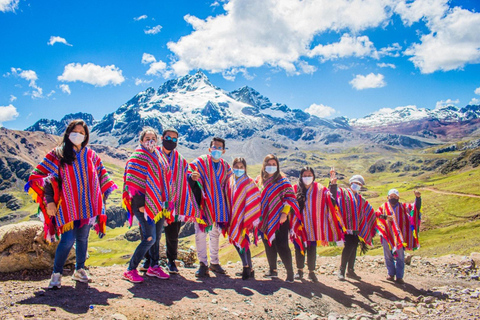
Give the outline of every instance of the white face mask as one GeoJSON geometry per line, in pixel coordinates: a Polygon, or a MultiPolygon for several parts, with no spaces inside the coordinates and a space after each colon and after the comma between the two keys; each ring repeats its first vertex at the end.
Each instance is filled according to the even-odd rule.
{"type": "Polygon", "coordinates": [[[266,165],[265,170],[268,174],[275,174],[273,173],[277,172],[277,166],[267,166],[266,165]]]}
{"type": "Polygon", "coordinates": [[[356,184],[352,184],[351,187],[352,190],[356,192],[359,192],[361,190],[361,186],[356,184]]]}
{"type": "Polygon", "coordinates": [[[71,132],[69,135],[69,139],[73,144],[77,146],[82,144],[82,143],[85,139],[85,135],[84,135],[80,133],[75,132],[71,132]]]}
{"type": "Polygon", "coordinates": [[[313,177],[311,176],[307,176],[309,177],[302,177],[302,179],[303,183],[307,186],[311,184],[313,181],[313,177]]]}

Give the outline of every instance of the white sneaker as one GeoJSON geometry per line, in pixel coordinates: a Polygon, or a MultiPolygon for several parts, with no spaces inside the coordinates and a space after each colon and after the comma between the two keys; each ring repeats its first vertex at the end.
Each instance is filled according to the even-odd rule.
{"type": "Polygon", "coordinates": [[[51,277],[50,283],[49,283],[48,287],[49,289],[53,289],[54,287],[61,288],[61,281],[62,275],[59,273],[53,273],[51,277]]]}
{"type": "Polygon", "coordinates": [[[88,275],[84,269],[83,268],[75,271],[72,278],[73,278],[73,280],[79,281],[84,283],[88,283],[89,282],[89,278],[88,275]]]}

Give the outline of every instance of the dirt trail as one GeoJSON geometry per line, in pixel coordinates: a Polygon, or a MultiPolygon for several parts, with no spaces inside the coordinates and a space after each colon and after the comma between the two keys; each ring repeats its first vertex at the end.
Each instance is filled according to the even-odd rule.
{"type": "MultiPolygon", "coordinates": [[[[321,283],[305,281],[284,282],[285,273],[283,266],[279,265],[280,279],[272,280],[261,277],[267,269],[266,258],[253,258],[257,279],[244,281],[235,276],[235,272],[240,270],[241,266],[235,263],[225,265],[227,275],[212,276],[201,281],[194,278],[195,269],[180,268],[180,274],[166,280],[147,278],[143,284],[132,284],[120,278],[126,266],[96,267],[89,268],[94,282],[89,284],[74,283],[68,275],[64,276],[61,290],[45,290],[49,280],[48,272],[37,274],[28,273],[5,275],[0,274],[0,319],[21,319],[25,318],[48,319],[260,319],[385,319],[452,319],[480,319],[479,298],[473,298],[473,293],[480,295],[480,282],[465,275],[464,268],[459,262],[461,257],[429,258],[413,257],[411,265],[407,266],[405,279],[408,283],[400,285],[385,280],[386,272],[382,257],[362,256],[357,259],[356,272],[363,277],[360,281],[349,279],[342,283],[335,276],[340,257],[318,257],[316,273],[321,283]],[[464,296],[448,296],[449,288],[457,292],[466,292],[464,296]]],[[[470,271],[479,273],[475,268],[470,271]]]]}
{"type": "Polygon", "coordinates": [[[434,188],[424,187],[423,187],[418,190],[426,190],[437,193],[442,194],[452,195],[468,197],[475,198],[480,198],[480,195],[470,194],[454,192],[449,191],[439,190],[434,188]]]}

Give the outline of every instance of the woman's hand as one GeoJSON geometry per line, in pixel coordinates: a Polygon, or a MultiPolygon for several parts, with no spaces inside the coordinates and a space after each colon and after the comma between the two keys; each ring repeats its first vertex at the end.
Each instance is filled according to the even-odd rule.
{"type": "Polygon", "coordinates": [[[200,175],[198,171],[194,171],[191,175],[192,180],[194,181],[198,181],[200,179],[200,175]]]}
{"type": "Polygon", "coordinates": [[[337,184],[336,172],[335,171],[334,167],[332,167],[330,171],[330,184],[334,184],[333,185],[337,184]]]}
{"type": "Polygon", "coordinates": [[[393,216],[389,215],[387,217],[387,221],[389,222],[393,222],[394,221],[393,216]]]}
{"type": "Polygon", "coordinates": [[[282,212],[280,219],[280,224],[283,224],[287,219],[287,214],[283,213],[282,212]]]}
{"type": "Polygon", "coordinates": [[[417,198],[421,197],[421,193],[417,190],[414,190],[414,193],[417,198]]]}
{"type": "Polygon", "coordinates": [[[143,206],[141,208],[140,206],[138,210],[140,211],[138,212],[144,213],[145,211],[145,207],[143,206]]]}
{"type": "Polygon", "coordinates": [[[54,202],[51,202],[47,204],[47,215],[51,217],[53,217],[55,216],[57,212],[57,208],[54,202]]]}

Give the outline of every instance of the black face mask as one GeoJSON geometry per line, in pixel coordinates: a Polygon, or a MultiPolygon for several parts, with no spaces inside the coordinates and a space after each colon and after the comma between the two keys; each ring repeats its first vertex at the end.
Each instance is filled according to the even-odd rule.
{"type": "Polygon", "coordinates": [[[394,206],[398,204],[399,200],[400,199],[392,198],[387,200],[389,201],[387,202],[389,202],[391,206],[394,206]]]}
{"type": "Polygon", "coordinates": [[[165,149],[170,151],[175,149],[177,145],[177,143],[170,140],[167,140],[163,139],[162,142],[162,144],[165,149]]]}

